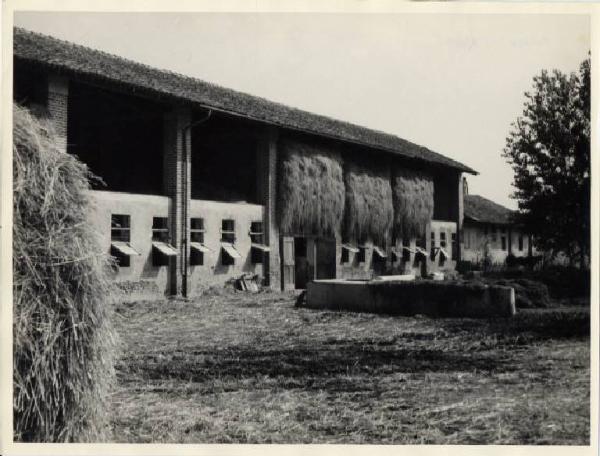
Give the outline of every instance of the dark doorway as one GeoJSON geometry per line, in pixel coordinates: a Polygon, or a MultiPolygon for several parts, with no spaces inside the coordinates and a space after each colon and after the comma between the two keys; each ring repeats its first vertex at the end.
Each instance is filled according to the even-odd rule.
{"type": "Polygon", "coordinates": [[[336,276],[336,248],[335,239],[323,238],[319,238],[315,240],[316,244],[316,279],[334,279],[336,276]]]}
{"type": "Polygon", "coordinates": [[[295,289],[305,289],[308,282],[311,278],[309,275],[309,267],[307,246],[308,246],[307,238],[303,237],[295,237],[294,240],[295,262],[295,289]]]}

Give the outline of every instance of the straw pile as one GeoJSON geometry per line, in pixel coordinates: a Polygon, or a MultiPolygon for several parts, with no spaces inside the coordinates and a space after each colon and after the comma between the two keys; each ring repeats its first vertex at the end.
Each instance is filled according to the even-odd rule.
{"type": "Polygon", "coordinates": [[[344,180],[346,189],[346,208],[344,220],[345,235],[349,240],[361,243],[369,239],[377,245],[383,246],[387,245],[393,221],[393,206],[389,167],[377,167],[371,164],[355,162],[345,162],[344,180]]]}
{"type": "Polygon", "coordinates": [[[340,233],[342,216],[344,211],[344,187],[342,163],[342,158],[338,152],[321,147],[287,139],[282,139],[281,144],[280,175],[277,208],[279,225],[282,233],[295,234],[333,236],[340,233]]]}
{"type": "Polygon", "coordinates": [[[100,253],[98,238],[93,226],[87,222],[89,203],[85,193],[89,186],[87,168],[73,157],[62,152],[56,146],[50,124],[32,117],[25,109],[15,106],[14,111],[14,216],[13,239],[14,261],[14,360],[14,440],[63,442],[74,441],[99,441],[106,437],[107,422],[106,405],[107,395],[113,376],[114,337],[110,321],[110,307],[107,275],[108,257],[100,253]]]}
{"type": "Polygon", "coordinates": [[[393,190],[394,220],[394,228],[396,236],[400,238],[418,238],[425,235],[427,225],[431,220],[433,216],[434,202],[434,186],[432,177],[423,172],[419,171],[396,167],[393,172],[392,186],[393,190]]]}

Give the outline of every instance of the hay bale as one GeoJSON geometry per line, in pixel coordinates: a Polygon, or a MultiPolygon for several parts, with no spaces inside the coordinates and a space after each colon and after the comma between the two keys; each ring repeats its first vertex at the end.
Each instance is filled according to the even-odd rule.
{"type": "Polygon", "coordinates": [[[328,149],[322,146],[309,144],[295,140],[281,138],[281,147],[277,211],[279,227],[282,233],[329,236],[333,236],[340,233],[342,216],[344,211],[344,186],[341,154],[336,151],[328,149]]]}
{"type": "Polygon", "coordinates": [[[398,238],[419,238],[425,235],[427,226],[433,217],[434,203],[434,187],[433,178],[424,172],[404,168],[396,167],[393,171],[392,181],[394,214],[394,227],[395,233],[398,238]]]}
{"type": "Polygon", "coordinates": [[[37,120],[23,108],[15,106],[13,138],[14,206],[13,245],[14,257],[14,288],[13,319],[14,333],[13,379],[14,439],[20,441],[57,442],[102,440],[106,435],[107,424],[106,403],[113,374],[114,335],[110,324],[111,312],[107,274],[109,259],[102,251],[94,225],[87,222],[90,205],[86,192],[89,187],[87,167],[75,158],[58,150],[50,122],[37,120]]]}
{"type": "Polygon", "coordinates": [[[345,163],[344,176],[346,191],[346,207],[344,219],[345,236],[350,240],[361,243],[369,240],[380,246],[387,245],[391,232],[393,221],[393,208],[392,193],[389,168],[365,162],[353,161],[345,163]]]}

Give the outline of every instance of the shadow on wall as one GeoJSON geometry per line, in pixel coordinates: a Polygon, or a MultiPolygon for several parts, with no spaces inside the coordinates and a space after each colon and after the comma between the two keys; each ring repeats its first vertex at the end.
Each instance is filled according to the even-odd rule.
{"type": "Polygon", "coordinates": [[[158,277],[161,268],[164,267],[166,268],[168,266],[155,266],[153,263],[153,253],[147,256],[142,272],[142,278],[154,278],[158,277]]]}

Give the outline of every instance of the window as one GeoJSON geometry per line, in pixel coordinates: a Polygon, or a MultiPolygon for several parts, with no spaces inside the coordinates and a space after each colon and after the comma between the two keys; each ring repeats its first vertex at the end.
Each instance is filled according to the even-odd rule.
{"type": "Polygon", "coordinates": [[[249,235],[251,240],[251,259],[252,263],[263,263],[265,254],[270,250],[264,243],[263,223],[259,221],[254,221],[256,222],[251,222],[249,235]]]}
{"type": "Polygon", "coordinates": [[[259,221],[254,221],[256,222],[251,222],[250,233],[251,242],[255,244],[264,244],[264,242],[263,223],[259,221]]]}
{"type": "Polygon", "coordinates": [[[501,246],[502,250],[507,250],[507,245],[506,238],[507,237],[503,236],[501,238],[501,246]]]}
{"type": "Polygon", "coordinates": [[[359,246],[358,248],[357,257],[357,261],[360,263],[364,263],[366,260],[366,247],[364,246],[359,246]]]}
{"type": "Polygon", "coordinates": [[[111,240],[114,241],[130,242],[130,215],[115,214],[111,214],[111,240]]]}
{"type": "Polygon", "coordinates": [[[374,256],[375,261],[383,261],[387,258],[387,254],[384,249],[381,248],[377,246],[373,246],[373,250],[374,256]]]}
{"type": "Polygon", "coordinates": [[[154,266],[164,266],[168,265],[170,258],[177,256],[177,251],[170,243],[170,235],[168,225],[168,217],[153,217],[152,234],[152,260],[154,266]]]}
{"type": "Polygon", "coordinates": [[[457,259],[458,257],[458,252],[457,237],[456,233],[451,233],[451,252],[452,258],[457,259]]]}
{"type": "Polygon", "coordinates": [[[442,231],[441,233],[440,231],[440,246],[441,248],[445,248],[446,246],[446,232],[442,231]]]}
{"type": "Polygon", "coordinates": [[[496,241],[497,243],[497,231],[495,227],[492,227],[491,232],[491,241],[495,243],[496,241]]]}
{"type": "Polygon", "coordinates": [[[426,234],[423,234],[422,237],[418,238],[416,241],[415,255],[415,259],[420,261],[426,258],[427,257],[426,244],[426,234]]]}
{"type": "Polygon", "coordinates": [[[352,244],[346,236],[343,236],[341,241],[342,243],[341,248],[342,246],[341,257],[341,263],[350,263],[351,257],[351,253],[354,255],[358,254],[359,250],[354,244],[352,244]]]}
{"type": "Polygon", "coordinates": [[[211,251],[204,244],[204,236],[205,232],[204,225],[204,218],[190,218],[190,265],[204,265],[204,253],[211,251]]]}
{"type": "Polygon", "coordinates": [[[344,245],[342,245],[341,258],[341,263],[349,263],[350,260],[349,255],[349,249],[345,248],[344,249],[344,245]]]}
{"type": "Polygon", "coordinates": [[[410,239],[406,238],[402,238],[402,261],[407,262],[409,262],[411,253],[410,248],[410,239]]]}
{"type": "Polygon", "coordinates": [[[235,264],[235,259],[241,258],[241,254],[236,250],[232,243],[225,242],[221,242],[222,251],[223,251],[221,260],[222,264],[227,266],[235,264]]]}
{"type": "Polygon", "coordinates": [[[114,256],[119,267],[130,267],[130,257],[136,255],[140,254],[132,248],[130,244],[130,216],[121,214],[111,214],[111,255],[114,256]]]}
{"type": "Polygon", "coordinates": [[[190,218],[190,237],[192,242],[204,243],[204,235],[205,231],[204,226],[204,218],[190,218]]]}
{"type": "Polygon", "coordinates": [[[241,256],[234,246],[236,238],[235,233],[235,223],[233,219],[222,219],[221,236],[222,255],[221,260],[222,264],[227,266],[235,264],[235,259],[241,258],[241,256]]]}
{"type": "Polygon", "coordinates": [[[523,241],[523,235],[520,234],[518,238],[518,245],[519,251],[523,251],[524,242],[523,241]]]}
{"type": "Polygon", "coordinates": [[[431,250],[433,250],[436,246],[436,234],[434,230],[432,230],[431,233],[431,250]]]}
{"type": "Polygon", "coordinates": [[[152,234],[152,241],[156,241],[168,243],[170,240],[168,224],[168,217],[153,217],[152,234]]]}
{"type": "Polygon", "coordinates": [[[235,243],[235,224],[234,220],[230,219],[222,219],[221,238],[221,242],[231,243],[231,244],[235,243]]]}

